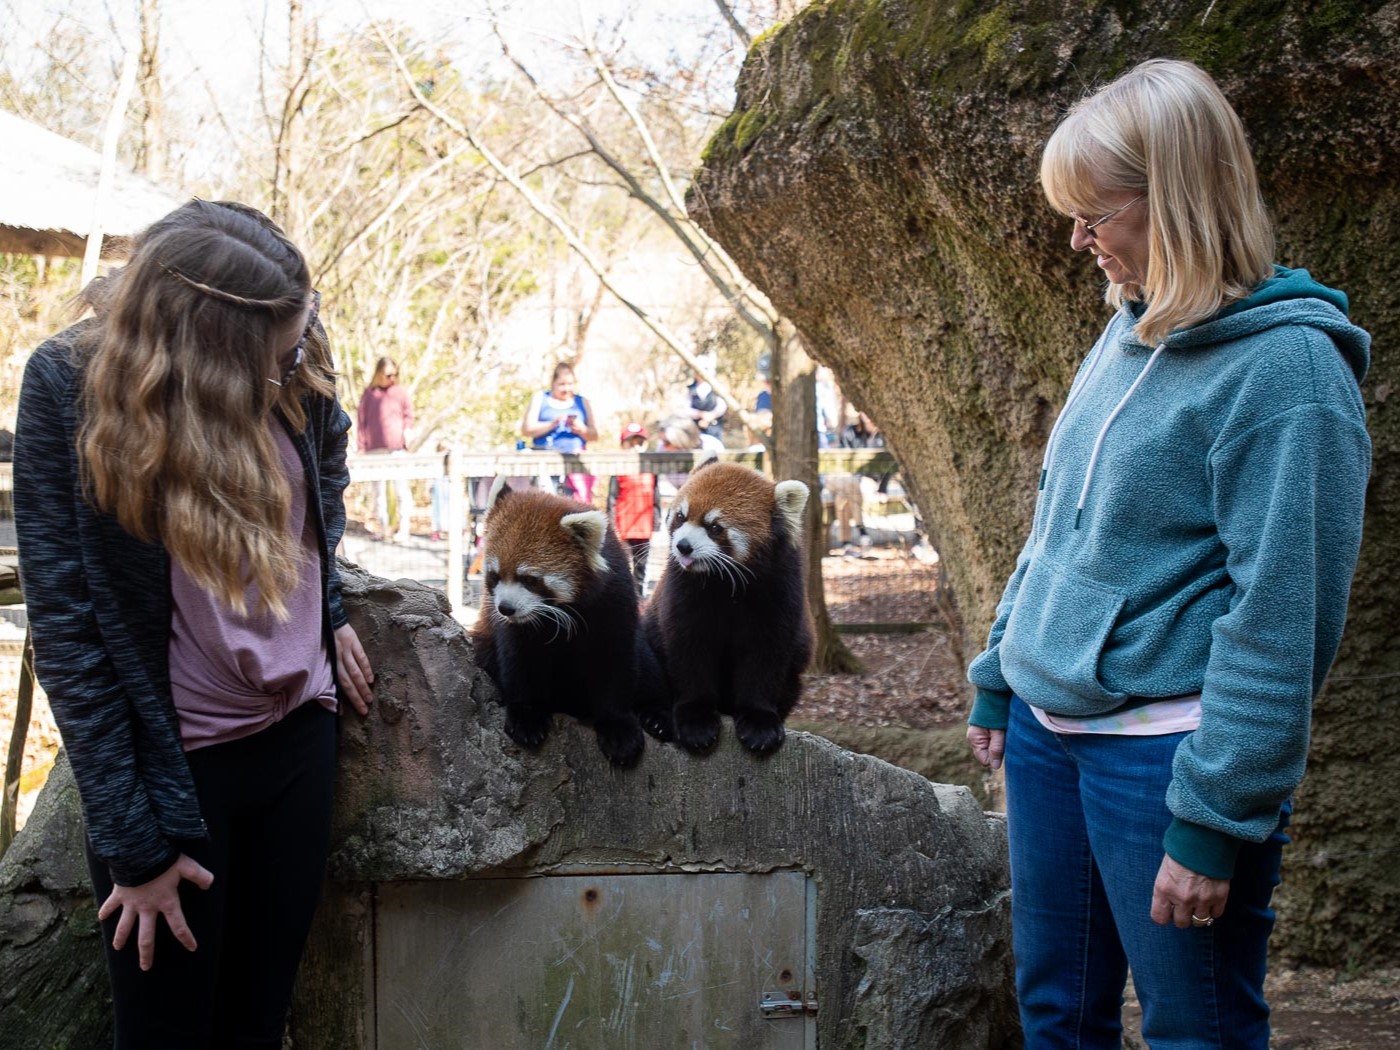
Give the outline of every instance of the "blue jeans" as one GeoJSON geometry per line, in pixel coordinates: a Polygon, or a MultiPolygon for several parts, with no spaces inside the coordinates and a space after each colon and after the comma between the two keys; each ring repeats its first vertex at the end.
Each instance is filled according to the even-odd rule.
{"type": "Polygon", "coordinates": [[[1210,927],[1182,929],[1154,924],[1150,917],[1153,885],[1164,855],[1162,840],[1171,818],[1165,803],[1174,753],[1184,734],[1149,737],[1052,733],[1039,724],[1024,702],[1013,697],[1005,760],[1012,885],[1012,918],[1017,990],[1027,1050],[1120,1048],[1123,993],[1129,967],[1143,1010],[1143,1036],[1153,1050],[1268,1050],[1268,1008],[1262,996],[1269,936],[1275,919],[1269,901],[1279,878],[1287,805],[1276,832],[1263,844],[1246,844],[1239,854],[1224,914],[1210,927]]]}

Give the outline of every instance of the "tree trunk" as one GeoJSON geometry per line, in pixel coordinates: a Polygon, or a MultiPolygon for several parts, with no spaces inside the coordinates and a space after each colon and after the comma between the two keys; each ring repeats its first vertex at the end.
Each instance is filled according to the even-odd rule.
{"type": "Polygon", "coordinates": [[[4,771],[3,798],[0,802],[0,857],[4,856],[15,836],[22,769],[29,724],[31,719],[34,683],[31,631],[27,628],[21,654],[21,663],[14,719],[4,771]]]}
{"type": "Polygon", "coordinates": [[[140,26],[140,51],[138,67],[138,82],[142,105],[136,163],[136,169],[151,179],[158,180],[164,178],[167,153],[163,111],[163,95],[160,77],[159,52],[159,0],[141,0],[139,20],[140,26]]]}
{"type": "Polygon", "coordinates": [[[277,125],[274,129],[274,164],[269,211],[270,217],[286,228],[294,230],[298,228],[297,216],[293,214],[293,203],[299,199],[293,188],[293,183],[302,169],[302,137],[300,115],[308,88],[309,66],[313,49],[308,48],[308,29],[305,23],[302,0],[288,0],[288,58],[282,79],[282,97],[276,101],[280,106],[277,125]]]}
{"type": "Polygon", "coordinates": [[[1278,946],[1287,956],[1336,965],[1387,957],[1400,938],[1400,871],[1392,848],[1400,791],[1391,749],[1400,732],[1400,649],[1394,643],[1396,565],[1400,565],[1400,416],[1387,403],[1400,380],[1400,284],[1400,73],[1394,60],[1400,36],[1391,8],[1371,1],[1334,10],[1250,0],[1229,8],[1168,0],[1149,9],[1082,4],[1047,10],[1023,0],[989,9],[972,4],[934,17],[916,0],[836,0],[807,8],[754,46],[741,74],[735,109],[709,145],[690,194],[694,213],[885,432],[956,589],[968,626],[967,651],[978,650],[1031,519],[1041,451],[1079,361],[1107,319],[1093,260],[1068,251],[1068,227],[1045,203],[1036,180],[1041,146],[1073,100],[1145,57],[1171,55],[1194,60],[1215,77],[1244,120],[1279,232],[1279,262],[1304,267],[1350,295],[1353,319],[1374,336],[1372,367],[1363,387],[1374,449],[1373,474],[1347,632],[1329,684],[1316,702],[1309,770],[1298,795],[1279,908],[1278,946]]]}
{"type": "Polygon", "coordinates": [[[806,595],[815,635],[812,669],[824,673],[851,673],[863,668],[844,643],[831,620],[825,602],[821,565],[827,542],[819,476],[815,402],[815,365],[789,323],[780,322],[773,342],[771,371],[773,412],[773,463],[775,480],[801,480],[810,490],[806,516],[807,573],[806,595]]]}

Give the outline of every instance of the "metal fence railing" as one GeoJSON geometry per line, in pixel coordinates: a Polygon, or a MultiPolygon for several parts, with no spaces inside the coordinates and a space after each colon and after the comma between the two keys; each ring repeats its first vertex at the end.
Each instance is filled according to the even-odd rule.
{"type": "MultiPolygon", "coordinates": [[[[490,484],[497,475],[505,475],[513,485],[560,489],[572,477],[574,490],[604,510],[611,475],[650,472],[660,476],[663,505],[705,454],[697,452],[588,452],[576,455],[529,451],[484,453],[455,450],[446,454],[350,456],[351,485],[346,494],[348,524],[340,554],[372,573],[389,578],[409,578],[443,590],[461,617],[470,620],[479,602],[481,583],[477,552],[490,484]]],[[[904,491],[895,459],[883,449],[821,451],[821,500],[828,541],[823,573],[832,618],[843,630],[880,629],[893,625],[930,623],[937,619],[938,557],[923,543],[915,509],[904,491]]],[[[665,535],[657,535],[647,564],[648,591],[665,566],[665,535]]],[[[762,453],[731,452],[719,458],[762,468],[762,453]]]]}
{"type": "MultiPolygon", "coordinates": [[[[576,455],[528,451],[494,453],[453,450],[447,453],[350,456],[351,483],[346,493],[347,527],[339,554],[379,576],[412,579],[443,590],[454,608],[470,620],[482,589],[476,556],[490,483],[503,473],[516,485],[554,487],[570,475],[593,477],[592,504],[605,509],[610,475],[650,472],[661,476],[663,503],[705,454],[697,452],[587,452],[576,455]],[[380,521],[381,490],[389,512],[390,529],[380,521]]],[[[824,450],[818,455],[828,552],[822,564],[828,607],[834,621],[845,630],[883,625],[932,622],[938,618],[936,556],[922,539],[915,509],[903,488],[897,463],[887,449],[824,450]]],[[[15,548],[11,464],[0,462],[0,550],[15,548]]],[[[0,654],[17,656],[25,627],[24,606],[0,606],[0,654]]],[[[648,562],[648,580],[658,579],[666,559],[665,540],[659,533],[648,562]]],[[[763,468],[763,453],[728,452],[720,458],[763,468]]]]}

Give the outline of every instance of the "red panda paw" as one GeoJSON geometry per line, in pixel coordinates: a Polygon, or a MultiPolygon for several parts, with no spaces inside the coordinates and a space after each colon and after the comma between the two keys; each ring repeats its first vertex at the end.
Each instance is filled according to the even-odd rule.
{"type": "Polygon", "coordinates": [[[714,709],[700,704],[684,704],[677,707],[674,713],[674,720],[677,741],[689,752],[701,754],[711,751],[718,742],[721,726],[720,718],[714,709]]]}
{"type": "Polygon", "coordinates": [[[735,718],[735,726],[736,734],[743,745],[750,750],[760,754],[775,752],[782,744],[785,738],[785,730],[780,718],[769,714],[738,714],[735,718]]]}
{"type": "Polygon", "coordinates": [[[628,718],[604,722],[600,720],[595,726],[598,745],[600,749],[613,765],[621,767],[629,767],[635,765],[641,758],[645,745],[645,740],[640,726],[636,720],[628,718]]]}
{"type": "Polygon", "coordinates": [[[540,747],[546,739],[551,720],[549,715],[542,715],[532,711],[525,711],[514,709],[508,709],[505,725],[506,734],[517,744],[525,748],[534,749],[540,747]]]}
{"type": "Polygon", "coordinates": [[[669,711],[655,710],[645,710],[639,713],[639,720],[646,732],[660,742],[672,742],[675,738],[675,729],[669,711]]]}

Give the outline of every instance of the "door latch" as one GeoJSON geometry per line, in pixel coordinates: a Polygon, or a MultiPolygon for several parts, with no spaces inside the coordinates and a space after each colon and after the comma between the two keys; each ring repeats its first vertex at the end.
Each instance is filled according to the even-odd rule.
{"type": "Polygon", "coordinates": [[[818,1002],[815,992],[805,1000],[777,993],[765,993],[759,1004],[759,1010],[764,1019],[776,1019],[814,1014],[818,1013],[818,1002]]]}

